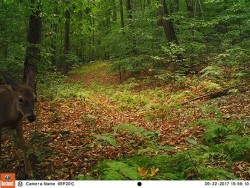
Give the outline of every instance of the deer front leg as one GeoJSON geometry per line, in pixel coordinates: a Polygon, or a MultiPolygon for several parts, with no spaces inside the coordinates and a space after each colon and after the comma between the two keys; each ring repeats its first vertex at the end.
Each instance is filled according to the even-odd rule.
{"type": "Polygon", "coordinates": [[[30,163],[27,153],[27,149],[24,138],[23,134],[23,130],[22,125],[21,123],[16,129],[17,134],[20,145],[20,149],[22,150],[24,159],[25,167],[25,172],[28,177],[29,178],[33,178],[33,174],[30,163]]]}

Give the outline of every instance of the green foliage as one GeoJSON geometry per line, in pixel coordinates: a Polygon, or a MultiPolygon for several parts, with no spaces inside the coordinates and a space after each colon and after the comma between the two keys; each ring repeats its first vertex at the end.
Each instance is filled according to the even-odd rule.
{"type": "Polygon", "coordinates": [[[249,125],[249,122],[244,123],[246,122],[235,121],[229,122],[226,126],[215,122],[216,121],[212,121],[202,120],[204,121],[200,121],[199,125],[204,126],[207,128],[207,129],[203,135],[202,142],[207,145],[211,146],[213,151],[214,151],[226,154],[230,159],[234,161],[237,160],[248,160],[247,156],[249,155],[250,147],[250,140],[248,136],[247,135],[249,131],[249,130],[246,129],[246,125],[249,125]]]}
{"type": "MultiPolygon", "coordinates": [[[[41,74],[56,67],[60,69],[62,62],[66,59],[70,67],[78,67],[84,62],[94,61],[104,59],[113,59],[113,70],[129,72],[133,74],[144,73],[156,66],[162,65],[161,68],[164,68],[170,64],[176,68],[178,72],[191,73],[197,72],[205,66],[229,66],[235,68],[235,76],[244,77],[249,76],[249,71],[245,66],[248,64],[250,56],[248,39],[250,30],[249,17],[250,17],[249,10],[250,4],[247,0],[236,1],[230,0],[226,2],[222,1],[213,1],[209,0],[193,4],[193,13],[189,11],[185,2],[179,2],[179,11],[171,8],[175,6],[173,2],[167,3],[171,13],[169,17],[173,23],[179,44],[170,43],[166,44],[166,38],[164,34],[163,28],[159,23],[159,15],[157,15],[159,5],[159,1],[153,0],[149,3],[142,1],[135,3],[131,13],[132,19],[128,18],[128,13],[124,10],[124,29],[121,25],[120,9],[118,0],[101,0],[99,1],[89,1],[65,3],[60,1],[48,2],[44,2],[42,7],[43,33],[42,41],[39,47],[41,52],[41,64],[37,66],[41,74]],[[68,55],[64,55],[64,16],[66,8],[70,10],[70,51],[68,55]],[[55,45],[55,49],[51,46],[52,42],[55,45]]],[[[25,58],[25,53],[27,45],[27,21],[30,14],[29,1],[2,1],[0,9],[0,27],[1,25],[0,40],[2,46],[0,49],[0,73],[13,73],[13,76],[18,80],[22,71],[22,65],[25,58]]],[[[206,70],[211,73],[212,70],[206,70]]],[[[216,76],[221,76],[216,73],[216,76]]]]}
{"type": "Polygon", "coordinates": [[[132,57],[121,59],[123,60],[118,60],[114,61],[113,66],[113,71],[116,72],[128,72],[134,74],[138,74],[142,72],[144,72],[150,69],[151,68],[153,68],[153,64],[152,63],[148,61],[148,57],[146,56],[135,56],[137,57],[132,57]]]}
{"type": "Polygon", "coordinates": [[[26,43],[26,25],[29,11],[27,10],[27,6],[25,3],[21,4],[15,1],[9,2],[1,2],[0,9],[0,29],[1,27],[0,36],[0,41],[1,45],[0,52],[0,75],[7,74],[12,76],[16,81],[20,82],[22,79],[22,70],[24,58],[26,43]]]}
{"type": "Polygon", "coordinates": [[[142,127],[137,127],[131,124],[122,124],[114,128],[116,132],[117,131],[121,131],[124,130],[128,132],[129,133],[137,134],[141,135],[144,131],[145,133],[145,129],[142,127]]]}
{"type": "Polygon", "coordinates": [[[156,78],[164,81],[168,84],[169,83],[173,84],[175,83],[181,86],[184,86],[187,80],[188,80],[186,76],[183,74],[176,72],[174,73],[166,72],[162,74],[158,74],[154,76],[156,78]]]}
{"type": "Polygon", "coordinates": [[[114,178],[114,180],[118,180],[116,179],[118,178],[112,175],[119,175],[124,177],[124,179],[129,179],[131,180],[140,179],[140,178],[136,171],[136,168],[130,166],[125,163],[121,162],[117,162],[111,161],[112,162],[107,162],[106,164],[108,167],[106,171],[104,171],[104,179],[114,178]]]}
{"type": "Polygon", "coordinates": [[[209,77],[207,76],[214,77],[215,79],[219,79],[221,77],[222,73],[223,70],[219,67],[215,65],[211,65],[207,67],[200,71],[202,74],[201,78],[202,77],[209,77]]]}
{"type": "Polygon", "coordinates": [[[102,135],[94,135],[94,137],[98,140],[104,141],[113,146],[116,147],[118,146],[116,140],[113,138],[114,134],[110,135],[112,134],[104,134],[102,135]]]}
{"type": "Polygon", "coordinates": [[[228,129],[223,126],[224,125],[217,124],[213,122],[210,123],[212,124],[210,124],[208,129],[203,136],[204,143],[205,142],[209,144],[219,144],[224,138],[225,140],[226,135],[228,135],[228,129]]]}
{"type": "Polygon", "coordinates": [[[249,161],[250,147],[250,138],[247,136],[243,136],[232,135],[228,135],[225,140],[225,142],[217,146],[218,151],[222,151],[229,155],[233,161],[242,160],[244,160],[249,161]]]}
{"type": "Polygon", "coordinates": [[[71,70],[69,74],[72,75],[86,75],[91,74],[91,72],[98,70],[106,70],[108,71],[111,65],[111,63],[109,62],[93,62],[89,63],[85,63],[81,65],[82,66],[75,69],[71,70]]]}
{"type": "Polygon", "coordinates": [[[76,84],[78,83],[73,84],[65,82],[66,77],[58,73],[54,72],[50,72],[44,75],[40,75],[39,81],[38,86],[39,84],[38,91],[38,96],[43,100],[48,100],[46,101],[55,100],[60,100],[70,98],[75,98],[83,100],[87,97],[91,97],[90,96],[88,92],[84,90],[83,85],[80,83],[76,84]]]}
{"type": "Polygon", "coordinates": [[[36,159],[37,161],[41,162],[45,160],[50,153],[51,157],[50,155],[51,158],[53,152],[53,148],[49,147],[46,143],[48,142],[50,134],[39,134],[36,130],[32,135],[31,139],[29,143],[29,155],[36,159]]]}
{"type": "MultiPolygon", "coordinates": [[[[203,81],[202,80],[201,85],[204,86],[204,90],[210,92],[214,91],[218,91],[218,90],[222,89],[221,85],[212,81],[208,80],[210,81],[203,81]]],[[[221,80],[216,80],[217,82],[221,82],[221,80]]]]}
{"type": "Polygon", "coordinates": [[[203,178],[207,180],[221,180],[226,179],[228,180],[235,179],[235,176],[231,173],[227,171],[217,168],[200,168],[200,173],[201,171],[200,175],[202,178],[203,180],[203,178]]]}
{"type": "Polygon", "coordinates": [[[101,163],[93,168],[93,172],[98,173],[99,178],[103,180],[138,180],[146,177],[140,177],[137,169],[140,165],[146,169],[153,168],[158,168],[159,172],[153,176],[147,176],[147,179],[160,180],[178,180],[182,179],[191,180],[195,179],[210,180],[224,180],[237,179],[232,173],[220,168],[212,167],[203,167],[208,164],[210,156],[203,154],[200,149],[196,149],[198,150],[194,150],[178,154],[171,157],[167,155],[160,155],[152,157],[146,156],[138,156],[127,159],[111,160],[113,161],[108,160],[101,163]]]}
{"type": "MultiPolygon", "coordinates": [[[[249,160],[250,140],[248,136],[249,132],[247,128],[250,122],[234,121],[228,121],[226,125],[219,123],[222,119],[207,120],[203,119],[196,122],[195,125],[204,126],[207,130],[205,131],[201,140],[197,142],[194,138],[188,138],[188,142],[194,147],[183,152],[179,152],[173,155],[159,154],[155,155],[155,151],[159,152],[162,148],[155,141],[147,142],[148,147],[139,149],[135,156],[128,158],[121,158],[114,160],[106,160],[100,163],[91,170],[95,175],[98,174],[98,178],[105,180],[137,180],[141,179],[166,180],[228,180],[237,179],[233,173],[232,168],[232,164],[234,161],[249,160]],[[157,173],[152,176],[140,176],[139,167],[143,167],[145,169],[160,169],[157,173]]],[[[147,136],[145,134],[145,129],[128,124],[124,124],[119,126],[115,127],[116,132],[118,133],[125,130],[132,134],[147,136]]],[[[164,148],[164,151],[173,151],[166,148],[164,148]]],[[[88,177],[82,178],[83,179],[90,179],[88,177]]]]}
{"type": "Polygon", "coordinates": [[[172,63],[175,68],[181,72],[183,72],[188,71],[188,67],[186,63],[183,58],[185,51],[185,49],[179,45],[178,45],[174,43],[170,43],[169,46],[170,47],[161,46],[162,49],[166,56],[166,60],[172,63]]]}
{"type": "Polygon", "coordinates": [[[100,178],[104,180],[133,180],[140,179],[140,177],[137,172],[137,168],[134,166],[132,166],[122,161],[106,161],[102,163],[97,167],[99,172],[100,169],[102,172],[100,178]]]}
{"type": "Polygon", "coordinates": [[[67,54],[66,58],[65,56],[63,57],[67,59],[67,61],[69,66],[73,68],[79,68],[82,64],[82,62],[81,62],[79,57],[74,54],[67,54]]]}
{"type": "Polygon", "coordinates": [[[138,127],[131,124],[122,124],[120,125],[119,125],[115,127],[114,128],[115,131],[117,132],[121,131],[125,131],[129,133],[130,134],[135,134],[140,136],[140,135],[148,137],[154,136],[157,137],[157,133],[149,131],[148,132],[145,128],[141,127],[138,127]]]}

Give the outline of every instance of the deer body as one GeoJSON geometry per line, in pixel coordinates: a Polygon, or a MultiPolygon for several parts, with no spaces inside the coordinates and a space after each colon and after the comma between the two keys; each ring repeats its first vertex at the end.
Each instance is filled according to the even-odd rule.
{"type": "Polygon", "coordinates": [[[28,76],[27,85],[18,85],[14,84],[8,85],[1,85],[0,88],[0,155],[1,153],[1,140],[2,130],[7,128],[8,129],[16,129],[17,135],[20,145],[20,149],[22,150],[24,159],[25,167],[25,172],[28,177],[32,179],[33,175],[31,168],[30,162],[28,158],[26,144],[25,146],[25,141],[23,135],[23,130],[22,123],[23,117],[27,118],[29,122],[35,121],[36,117],[34,114],[34,106],[36,98],[35,93],[32,87],[34,80],[34,76],[33,78],[34,73],[33,72],[29,78],[28,76]]]}

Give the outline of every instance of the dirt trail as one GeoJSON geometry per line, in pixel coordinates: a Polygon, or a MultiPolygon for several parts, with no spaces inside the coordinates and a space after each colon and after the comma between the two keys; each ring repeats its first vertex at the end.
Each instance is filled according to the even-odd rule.
{"type": "MultiPolygon", "coordinates": [[[[80,74],[76,72],[71,72],[68,79],[69,82],[81,82],[83,83],[85,87],[89,88],[90,86],[94,84],[105,85],[111,85],[120,83],[119,77],[117,74],[111,73],[111,64],[107,62],[103,62],[105,63],[99,63],[99,65],[98,66],[94,65],[94,68],[90,67],[92,66],[90,62],[90,64],[85,66],[86,70],[84,72],[84,67],[82,68],[83,70],[83,74],[80,74]]],[[[98,63],[93,63],[96,64],[98,63]]]]}

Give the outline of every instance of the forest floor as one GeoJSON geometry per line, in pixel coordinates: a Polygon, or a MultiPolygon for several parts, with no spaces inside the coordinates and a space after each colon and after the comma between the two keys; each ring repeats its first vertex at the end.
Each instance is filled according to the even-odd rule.
{"type": "MultiPolygon", "coordinates": [[[[182,83],[165,82],[152,77],[141,79],[131,79],[121,82],[118,75],[110,74],[110,63],[93,63],[71,72],[66,82],[68,85],[64,87],[61,97],[51,101],[40,101],[37,105],[37,121],[32,124],[24,123],[25,135],[29,147],[29,151],[35,176],[35,179],[52,179],[59,180],[72,179],[82,174],[98,179],[100,178],[99,174],[91,169],[96,165],[105,160],[111,160],[149,154],[153,156],[165,154],[171,156],[195,147],[198,142],[205,140],[203,135],[206,129],[197,122],[202,119],[216,119],[219,115],[222,121],[232,121],[237,120],[249,122],[250,116],[250,88],[246,87],[244,92],[238,92],[210,100],[201,99],[181,106],[180,103],[213,91],[207,88],[208,82],[202,81],[194,77],[189,77],[182,83]]],[[[13,143],[13,133],[6,131],[3,137],[2,150],[2,171],[13,171],[17,173],[18,179],[24,179],[24,166],[21,153],[13,143]]],[[[218,166],[229,171],[240,179],[249,179],[249,159],[232,161],[231,166],[225,165],[226,159],[219,159],[210,166],[218,166]]],[[[249,123],[246,128],[249,135],[249,123]]]]}

